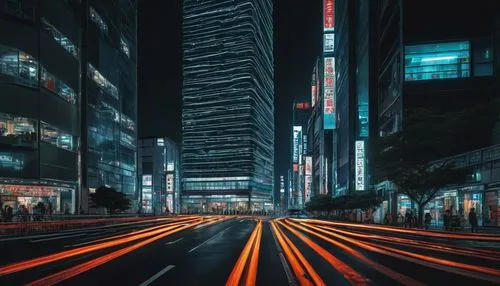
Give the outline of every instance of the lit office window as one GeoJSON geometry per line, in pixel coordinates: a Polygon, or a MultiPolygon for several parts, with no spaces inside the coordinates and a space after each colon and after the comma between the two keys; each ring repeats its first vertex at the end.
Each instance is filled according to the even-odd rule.
{"type": "Polygon", "coordinates": [[[75,149],[74,139],[72,135],[65,133],[54,127],[44,122],[41,122],[41,140],[45,142],[66,150],[74,151],[75,149]]]}
{"type": "Polygon", "coordinates": [[[0,169],[7,169],[11,170],[20,171],[24,169],[24,160],[25,162],[24,154],[20,153],[2,152],[0,152],[0,169]]]}
{"type": "Polygon", "coordinates": [[[116,86],[114,85],[108,80],[96,69],[89,63],[88,66],[88,76],[92,78],[97,85],[109,94],[117,99],[118,99],[118,90],[116,86]]]}
{"type": "Polygon", "coordinates": [[[14,77],[12,81],[16,83],[32,87],[37,87],[38,81],[38,63],[33,56],[13,48],[8,47],[0,45],[0,74],[6,75],[14,77]]]}
{"type": "Polygon", "coordinates": [[[37,122],[34,120],[22,117],[19,117],[3,113],[0,113],[0,145],[18,146],[28,142],[35,142],[37,139],[37,122]]]}
{"type": "Polygon", "coordinates": [[[52,75],[44,68],[42,68],[41,81],[43,87],[56,94],[66,101],[72,104],[76,104],[76,95],[75,91],[66,84],[52,75]]]}
{"type": "Polygon", "coordinates": [[[91,20],[96,24],[99,29],[103,34],[107,34],[108,30],[108,26],[107,25],[104,21],[102,17],[97,13],[93,7],[91,7],[89,8],[90,16],[91,20]]]}
{"type": "Polygon", "coordinates": [[[131,135],[124,133],[122,130],[121,134],[120,139],[121,144],[125,146],[132,147],[130,148],[135,148],[135,142],[134,137],[130,136],[131,135]]]}
{"type": "Polygon", "coordinates": [[[470,76],[470,44],[467,40],[462,42],[454,42],[414,45],[405,47],[405,81],[433,80],[440,79],[465,78],[470,76]]]}
{"type": "Polygon", "coordinates": [[[130,49],[128,44],[126,40],[122,37],[120,40],[120,47],[122,52],[128,57],[130,57],[130,49]]]}
{"type": "Polygon", "coordinates": [[[123,114],[121,114],[121,124],[122,128],[129,129],[127,130],[135,131],[135,123],[130,118],[123,114]]]}
{"type": "Polygon", "coordinates": [[[41,20],[42,24],[42,29],[49,35],[60,45],[68,52],[73,56],[78,59],[79,55],[79,51],[76,45],[73,44],[67,37],[63,35],[60,31],[50,24],[48,22],[46,19],[42,18],[41,20]]]}

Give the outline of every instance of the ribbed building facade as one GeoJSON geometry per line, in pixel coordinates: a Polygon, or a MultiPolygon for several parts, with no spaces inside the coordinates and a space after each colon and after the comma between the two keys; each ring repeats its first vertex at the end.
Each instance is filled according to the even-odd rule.
{"type": "Polygon", "coordinates": [[[272,15],[273,7],[271,0],[243,0],[233,1],[207,0],[203,1],[185,0],[183,9],[183,148],[182,152],[183,176],[183,202],[184,210],[222,211],[226,210],[261,209],[272,203],[273,184],[274,140],[273,25],[272,15]]]}

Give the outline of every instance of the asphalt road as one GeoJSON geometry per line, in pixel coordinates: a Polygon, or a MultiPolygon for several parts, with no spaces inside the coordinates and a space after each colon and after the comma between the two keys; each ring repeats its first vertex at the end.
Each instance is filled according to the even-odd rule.
{"type": "Polygon", "coordinates": [[[464,233],[428,232],[387,227],[309,220],[281,219],[277,220],[260,217],[183,216],[106,226],[80,229],[57,233],[19,237],[0,237],[0,285],[231,285],[470,285],[500,285],[500,236],[490,235],[471,235],[464,233]]]}

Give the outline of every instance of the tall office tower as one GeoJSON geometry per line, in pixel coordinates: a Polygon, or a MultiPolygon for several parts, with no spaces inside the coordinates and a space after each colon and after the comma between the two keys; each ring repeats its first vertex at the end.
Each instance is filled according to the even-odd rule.
{"type": "Polygon", "coordinates": [[[24,206],[31,212],[34,205],[40,202],[52,206],[53,212],[75,212],[81,208],[86,211],[87,190],[104,185],[109,185],[135,198],[136,176],[136,118],[137,104],[135,71],[136,67],[135,47],[136,33],[135,17],[136,13],[136,1],[128,0],[99,1],[95,0],[69,0],[29,1],[14,0],[0,2],[0,203],[11,206],[15,212],[24,206]]]}
{"type": "Polygon", "coordinates": [[[273,40],[272,0],[244,0],[230,1],[208,0],[185,0],[183,8],[183,143],[182,157],[183,171],[183,202],[184,210],[193,210],[212,211],[272,208],[274,145],[274,119],[273,40]]]}
{"type": "MultiPolygon", "coordinates": [[[[137,87],[136,83],[137,53],[136,39],[137,31],[136,21],[137,13],[137,4],[135,0],[114,0],[110,1],[90,0],[84,0],[84,33],[82,46],[85,52],[82,64],[82,74],[87,76],[82,78],[82,112],[82,150],[84,150],[82,158],[82,189],[91,191],[99,186],[108,185],[127,195],[129,199],[133,200],[132,211],[138,208],[137,195],[137,87]]],[[[87,196],[83,195],[82,200],[87,196]]]]}

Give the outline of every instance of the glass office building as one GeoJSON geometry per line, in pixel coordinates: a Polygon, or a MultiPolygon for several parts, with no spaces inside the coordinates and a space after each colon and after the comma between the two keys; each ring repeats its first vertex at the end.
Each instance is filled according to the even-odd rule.
{"type": "Polygon", "coordinates": [[[215,211],[272,208],[274,141],[273,24],[272,13],[273,9],[272,0],[247,0],[235,2],[225,1],[205,1],[185,0],[183,10],[183,147],[182,154],[183,206],[185,211],[215,211]]]}
{"type": "MultiPolygon", "coordinates": [[[[82,129],[86,131],[83,142],[83,148],[87,150],[83,159],[82,185],[91,192],[96,188],[103,185],[108,185],[126,194],[132,200],[138,199],[136,191],[137,177],[137,102],[136,69],[137,63],[136,50],[136,2],[129,0],[120,0],[108,1],[88,0],[85,12],[88,13],[86,19],[85,40],[86,62],[82,68],[86,74],[84,91],[86,103],[83,111],[84,115],[82,129]]],[[[133,203],[134,208],[139,204],[133,203]]]]}
{"type": "Polygon", "coordinates": [[[73,1],[69,0],[37,1],[10,0],[0,2],[0,102],[0,203],[10,206],[15,210],[24,205],[31,211],[32,206],[38,203],[51,204],[55,212],[71,213],[86,209],[87,190],[106,184],[128,193],[135,195],[136,168],[135,157],[136,130],[135,41],[135,4],[130,1],[73,1]],[[93,134],[100,133],[100,137],[93,134]]]}

